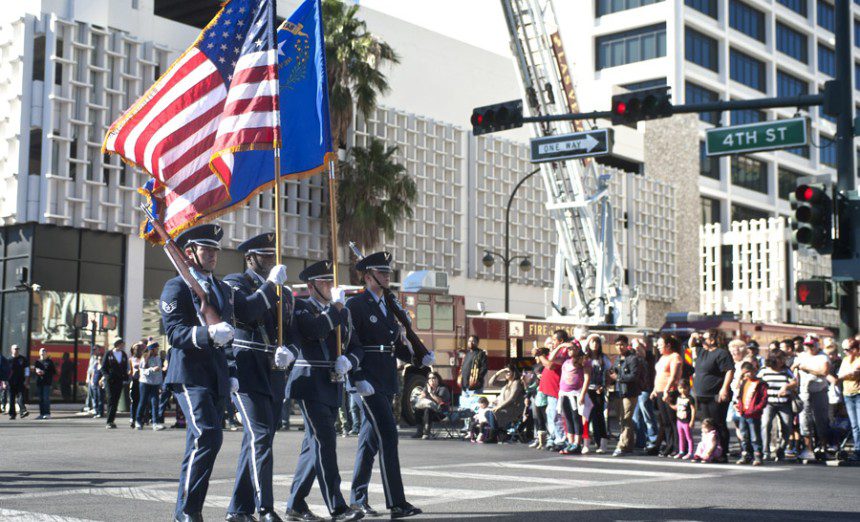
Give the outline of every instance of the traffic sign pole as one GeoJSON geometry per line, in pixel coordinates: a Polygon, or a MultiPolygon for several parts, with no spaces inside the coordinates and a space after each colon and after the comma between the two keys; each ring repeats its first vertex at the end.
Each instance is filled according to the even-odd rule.
{"type": "MultiPolygon", "coordinates": [[[[854,111],[853,89],[852,85],[854,61],[853,56],[852,23],[851,0],[836,0],[836,78],[838,93],[838,107],[836,140],[837,154],[837,190],[842,191],[853,191],[856,186],[854,135],[853,123],[854,111]]],[[[856,281],[842,281],[838,298],[840,318],[840,337],[844,339],[858,334],[858,305],[856,281]]],[[[859,222],[853,226],[860,226],[859,222]]]]}

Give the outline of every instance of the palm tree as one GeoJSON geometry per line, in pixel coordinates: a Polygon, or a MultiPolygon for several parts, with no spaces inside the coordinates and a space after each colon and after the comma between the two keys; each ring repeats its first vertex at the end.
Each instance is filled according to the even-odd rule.
{"type": "Polygon", "coordinates": [[[389,89],[388,79],[380,70],[385,66],[399,63],[399,58],[390,45],[368,32],[364,21],[356,18],[358,5],[348,6],[340,0],[323,0],[322,5],[326,47],[327,72],[329,87],[329,101],[333,143],[335,147],[345,146],[347,132],[352,120],[354,106],[365,118],[375,110],[378,95],[387,93],[389,89]]]}
{"type": "MultiPolygon", "coordinates": [[[[368,252],[380,242],[383,233],[390,239],[394,233],[396,222],[413,215],[412,207],[417,191],[415,183],[404,167],[393,159],[397,146],[388,147],[379,139],[371,138],[368,148],[354,147],[349,151],[347,161],[341,163],[338,187],[338,243],[344,245],[353,240],[368,252]]],[[[357,276],[351,268],[351,283],[357,284],[357,276]]]]}

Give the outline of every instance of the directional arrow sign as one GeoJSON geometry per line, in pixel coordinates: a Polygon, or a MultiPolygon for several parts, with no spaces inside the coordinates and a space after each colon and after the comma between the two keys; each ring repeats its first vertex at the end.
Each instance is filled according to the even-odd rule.
{"type": "Polygon", "coordinates": [[[531,161],[535,163],[602,155],[606,155],[611,152],[612,138],[611,129],[600,129],[564,135],[537,138],[531,139],[531,161]]]}

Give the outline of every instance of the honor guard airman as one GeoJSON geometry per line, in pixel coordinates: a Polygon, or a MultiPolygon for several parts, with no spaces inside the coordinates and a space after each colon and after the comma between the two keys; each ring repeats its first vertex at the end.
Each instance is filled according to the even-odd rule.
{"type": "MultiPolygon", "coordinates": [[[[372,516],[378,513],[369,506],[368,487],[376,454],[380,453],[380,468],[386,505],[391,512],[391,518],[402,518],[420,514],[422,510],[406,502],[399,464],[397,423],[392,412],[392,398],[398,392],[397,359],[411,363],[413,353],[403,338],[401,325],[392,310],[389,310],[383,295],[383,288],[389,288],[391,271],[391,253],[379,251],[356,262],[356,268],[362,275],[366,288],[364,292],[350,298],[346,305],[350,313],[355,335],[363,349],[364,356],[356,375],[365,379],[354,384],[361,399],[364,421],[360,430],[350,500],[351,507],[372,516]]],[[[429,359],[424,364],[432,363],[429,359]]]]}
{"type": "Polygon", "coordinates": [[[284,395],[284,371],[294,358],[292,352],[278,343],[278,287],[282,287],[284,322],[283,343],[288,344],[292,342],[290,323],[292,307],[292,292],[282,286],[287,279],[286,266],[275,264],[275,233],[264,233],[248,240],[238,246],[238,250],[244,254],[247,268],[245,272],[228,275],[224,280],[233,289],[236,320],[235,335],[232,344],[232,357],[228,357],[228,364],[235,367],[239,388],[231,397],[242,420],[244,432],[233,493],[226,518],[228,522],[254,522],[253,514],[259,511],[261,522],[274,522],[282,520],[274,511],[272,442],[280,413],[280,406],[275,407],[275,401],[284,395]],[[281,370],[276,372],[275,362],[280,363],[281,370]]]}
{"type": "Polygon", "coordinates": [[[340,489],[340,479],[336,456],[336,441],[335,422],[343,394],[343,380],[348,372],[357,366],[362,357],[361,348],[352,341],[349,313],[344,306],[344,289],[333,286],[332,262],[320,261],[307,267],[298,277],[308,285],[309,299],[295,301],[294,319],[300,342],[296,359],[287,383],[287,396],[298,403],[306,428],[287,506],[287,520],[320,520],[309,509],[306,500],[316,476],[325,503],[333,520],[359,520],[364,514],[347,506],[340,489]],[[339,328],[344,353],[338,357],[337,334],[339,328]]]}
{"type": "Polygon", "coordinates": [[[200,301],[181,277],[177,276],[166,283],[161,296],[160,303],[163,326],[173,351],[166,375],[165,385],[170,387],[187,420],[187,431],[185,452],[182,464],[174,520],[181,522],[197,522],[203,520],[201,513],[216,457],[222,443],[222,419],[225,401],[231,392],[238,389],[238,381],[230,374],[225,351],[234,337],[233,317],[234,298],[232,288],[213,276],[223,233],[218,225],[206,224],[189,229],[174,239],[176,243],[198,268],[192,274],[207,293],[207,299],[211,307],[220,315],[222,322],[208,326],[201,321],[200,301]]]}

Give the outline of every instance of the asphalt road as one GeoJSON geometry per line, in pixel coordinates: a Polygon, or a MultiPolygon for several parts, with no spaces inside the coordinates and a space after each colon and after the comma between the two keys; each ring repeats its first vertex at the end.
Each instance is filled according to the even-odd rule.
{"type": "MultiPolygon", "coordinates": [[[[760,467],[700,464],[641,456],[617,459],[605,455],[563,456],[528,449],[523,445],[477,445],[455,440],[414,440],[401,434],[400,453],[407,498],[426,512],[419,520],[483,519],[504,521],[637,520],[794,520],[815,521],[860,520],[860,468],[783,464],[760,467]]],[[[130,430],[124,418],[118,430],[105,430],[103,421],[62,414],[48,421],[0,419],[0,520],[51,522],[171,520],[185,432],[170,430],[160,432],[130,430]]],[[[227,432],[213,475],[204,516],[209,521],[223,520],[233,485],[241,432],[227,432]]],[[[275,441],[275,483],[276,509],[283,511],[303,432],[279,432],[275,441]]],[[[338,439],[339,464],[347,496],[356,445],[356,437],[338,439]]],[[[385,508],[378,468],[371,483],[371,506],[385,508]]],[[[308,502],[318,515],[326,513],[317,487],[308,502]]]]}

